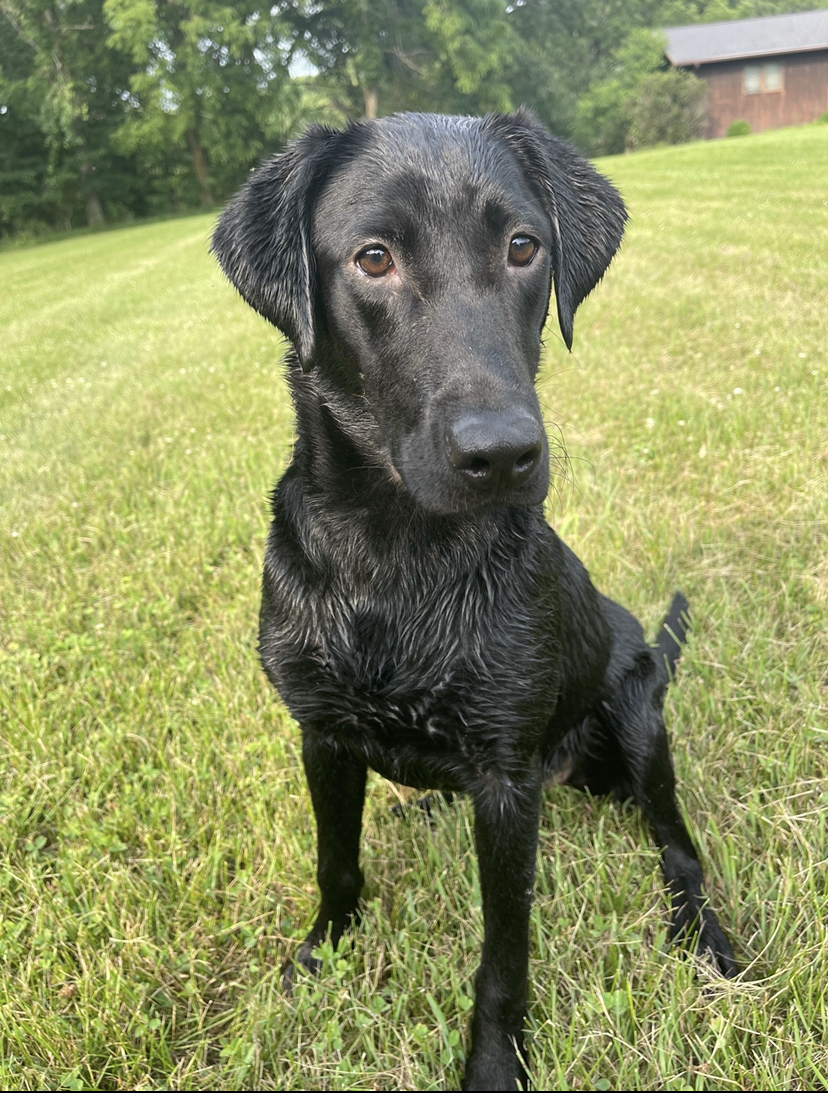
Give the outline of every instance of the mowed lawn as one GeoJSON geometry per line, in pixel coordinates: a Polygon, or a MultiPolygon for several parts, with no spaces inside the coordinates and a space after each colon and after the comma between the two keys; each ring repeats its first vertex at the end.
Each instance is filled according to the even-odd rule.
{"type": "MultiPolygon", "coordinates": [[[[326,956],[325,976],[283,998],[279,970],[316,910],[314,826],[300,763],[298,730],[266,683],[256,661],[256,623],[269,491],[290,458],[293,430],[276,332],[243,305],[206,253],[213,217],[202,216],[75,238],[0,254],[0,1087],[19,1089],[439,1089],[459,1083],[482,928],[470,809],[462,803],[429,824],[389,813],[403,791],[376,777],[370,785],[364,828],[365,916],[354,936],[326,956]]],[[[550,492],[549,516],[605,590],[637,611],[652,633],[673,589],[682,587],[693,606],[694,632],[667,704],[683,808],[706,865],[711,898],[745,971],[726,984],[669,948],[658,852],[635,810],[559,787],[545,797],[533,920],[529,1036],[537,1089],[811,1089],[828,1087],[828,535],[828,125],[746,138],[653,151],[601,163],[627,197],[633,219],[620,257],[578,316],[572,357],[551,324],[540,389],[552,436],[566,446],[550,492]]]]}

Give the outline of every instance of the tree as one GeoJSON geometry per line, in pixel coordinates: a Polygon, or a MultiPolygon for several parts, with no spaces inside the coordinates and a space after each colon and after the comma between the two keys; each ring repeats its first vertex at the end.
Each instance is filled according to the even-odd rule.
{"type": "Polygon", "coordinates": [[[38,123],[42,94],[31,94],[30,79],[36,54],[21,35],[3,32],[0,36],[0,237],[24,226],[31,228],[49,218],[44,201],[44,191],[48,154],[44,135],[38,123]]]}
{"type": "Polygon", "coordinates": [[[518,0],[511,17],[525,49],[509,76],[515,101],[531,105],[552,131],[565,136],[572,136],[581,99],[597,84],[610,78],[618,66],[618,56],[632,30],[658,26],[661,0],[518,0]]]}
{"type": "Polygon", "coordinates": [[[401,100],[414,103],[429,81],[433,59],[430,38],[422,16],[422,3],[417,0],[329,0],[319,4],[299,4],[295,6],[296,49],[304,55],[318,73],[315,82],[344,116],[373,118],[401,107],[401,100]]]}
{"type": "Polygon", "coordinates": [[[424,6],[425,24],[434,37],[433,45],[440,65],[453,84],[453,89],[475,113],[491,110],[508,111],[514,107],[508,74],[522,45],[507,15],[509,7],[498,0],[428,0],[424,6]]]}
{"type": "Polygon", "coordinates": [[[137,69],[130,82],[129,112],[116,140],[120,148],[138,156],[147,174],[161,180],[161,188],[180,177],[182,161],[188,160],[195,189],[170,187],[161,199],[187,205],[196,197],[206,207],[234,188],[265,149],[265,135],[273,116],[273,97],[298,95],[290,85],[282,24],[275,8],[250,0],[229,5],[211,0],[192,0],[180,3],[164,0],[105,0],[105,11],[111,27],[110,45],[130,53],[137,69]]]}
{"type": "Polygon", "coordinates": [[[79,207],[83,208],[88,225],[104,222],[106,202],[125,186],[129,203],[134,175],[122,158],[110,155],[110,140],[123,115],[122,92],[129,80],[129,60],[108,45],[101,0],[0,0],[0,18],[12,32],[0,50],[4,129],[13,141],[2,153],[6,174],[23,166],[16,156],[30,161],[28,215],[44,216],[50,212],[56,223],[69,228],[79,207]]]}
{"type": "Polygon", "coordinates": [[[345,116],[370,118],[400,110],[433,110],[441,112],[479,113],[492,109],[511,109],[512,102],[506,75],[520,44],[508,18],[507,4],[500,0],[328,0],[324,3],[296,7],[296,49],[306,56],[316,70],[318,87],[326,90],[335,105],[345,116]]]}
{"type": "Polygon", "coordinates": [[[685,71],[672,69],[652,73],[642,78],[624,106],[627,123],[626,144],[631,150],[663,144],[675,144],[702,138],[706,124],[706,102],[707,88],[705,82],[685,71]]]}
{"type": "Polygon", "coordinates": [[[629,34],[614,58],[614,69],[607,78],[595,82],[579,101],[573,126],[574,139],[582,149],[594,155],[616,154],[626,149],[630,124],[629,109],[643,80],[667,66],[664,54],[667,41],[647,30],[637,29],[629,34]]]}

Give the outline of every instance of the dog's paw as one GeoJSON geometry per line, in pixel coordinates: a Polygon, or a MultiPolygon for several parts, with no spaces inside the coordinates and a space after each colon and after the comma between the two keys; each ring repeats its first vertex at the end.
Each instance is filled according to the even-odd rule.
{"type": "Polygon", "coordinates": [[[739,974],[739,969],[729,940],[714,914],[706,905],[696,906],[691,909],[688,904],[684,904],[675,914],[671,929],[672,940],[676,943],[695,950],[696,956],[710,965],[724,977],[733,978],[739,974]]]}
{"type": "Polygon", "coordinates": [[[490,1036],[476,1036],[461,1088],[466,1091],[488,1090],[495,1091],[506,1091],[527,1090],[531,1088],[527,1072],[523,1064],[524,1050],[522,1042],[518,1042],[515,1037],[505,1037],[502,1032],[496,1031],[490,1036]]]}
{"type": "Polygon", "coordinates": [[[289,998],[292,994],[297,975],[306,975],[319,976],[324,962],[320,958],[312,956],[312,948],[305,943],[301,947],[295,959],[287,959],[282,968],[282,989],[289,998]]]}
{"type": "Polygon", "coordinates": [[[739,973],[739,968],[732,950],[729,940],[712,913],[706,912],[699,938],[697,953],[699,957],[708,962],[722,975],[727,978],[735,978],[739,973]]]}

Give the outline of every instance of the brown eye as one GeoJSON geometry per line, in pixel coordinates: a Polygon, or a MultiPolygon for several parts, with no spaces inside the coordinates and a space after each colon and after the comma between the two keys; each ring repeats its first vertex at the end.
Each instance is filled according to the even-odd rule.
{"type": "Polygon", "coordinates": [[[508,259],[510,264],[521,267],[530,264],[536,252],[536,244],[534,240],[528,236],[524,235],[515,235],[510,242],[508,259]]]}
{"type": "Polygon", "coordinates": [[[393,269],[394,263],[391,254],[386,248],[379,245],[373,245],[366,248],[357,255],[356,262],[360,269],[370,277],[381,277],[393,269]]]}

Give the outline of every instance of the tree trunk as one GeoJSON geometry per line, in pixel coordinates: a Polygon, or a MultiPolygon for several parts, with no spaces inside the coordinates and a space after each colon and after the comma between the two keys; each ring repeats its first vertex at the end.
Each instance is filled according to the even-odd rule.
{"type": "Polygon", "coordinates": [[[105,218],[99,194],[95,188],[88,188],[87,181],[95,168],[87,161],[80,164],[79,169],[81,187],[84,197],[87,226],[92,227],[105,224],[105,218]]]}
{"type": "Polygon", "coordinates": [[[378,89],[375,87],[364,87],[363,89],[365,108],[365,113],[364,115],[366,119],[376,119],[378,108],[378,89]]]}
{"type": "Polygon", "coordinates": [[[88,191],[85,196],[85,205],[87,225],[91,227],[105,224],[105,217],[99,195],[96,191],[88,191]]]}
{"type": "Polygon", "coordinates": [[[187,131],[187,138],[191,152],[194,170],[198,181],[201,205],[211,207],[214,203],[208,166],[205,153],[196,129],[190,127],[187,131]]]}

